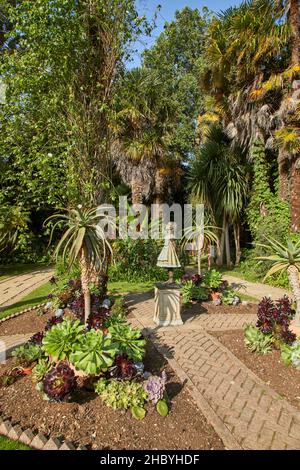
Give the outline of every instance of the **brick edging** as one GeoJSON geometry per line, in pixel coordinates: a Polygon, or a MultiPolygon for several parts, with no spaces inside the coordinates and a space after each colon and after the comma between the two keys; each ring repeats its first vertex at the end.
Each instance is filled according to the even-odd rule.
{"type": "Polygon", "coordinates": [[[243,450],[232,434],[212,408],[209,403],[200,392],[176,360],[169,358],[164,354],[165,352],[164,347],[159,345],[155,340],[155,338],[149,329],[143,325],[143,324],[134,314],[135,321],[139,324],[141,328],[151,340],[153,345],[160,354],[163,354],[168,363],[178,376],[178,377],[183,384],[187,384],[188,390],[199,408],[207,420],[209,424],[211,424],[215,431],[221,439],[228,450],[243,450]]]}
{"type": "Polygon", "coordinates": [[[60,451],[77,450],[87,450],[86,446],[77,446],[73,443],[67,440],[59,438],[46,437],[43,433],[35,433],[29,428],[23,428],[18,424],[13,424],[11,420],[4,417],[4,415],[0,415],[0,434],[12,440],[17,441],[30,447],[37,450],[60,451]]]}
{"type": "Polygon", "coordinates": [[[48,304],[44,303],[41,303],[43,304],[40,304],[30,307],[19,312],[17,312],[11,315],[8,315],[8,316],[1,319],[0,320],[0,324],[4,323],[4,322],[17,317],[34,310],[38,308],[44,307],[48,304]]]}

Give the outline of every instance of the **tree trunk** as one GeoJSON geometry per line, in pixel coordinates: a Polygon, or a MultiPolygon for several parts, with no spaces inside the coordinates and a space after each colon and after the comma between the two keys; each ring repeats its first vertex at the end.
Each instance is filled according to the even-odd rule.
{"type": "Polygon", "coordinates": [[[300,64],[299,63],[299,0],[290,0],[290,11],[289,16],[290,14],[289,22],[290,20],[291,38],[291,52],[292,56],[291,58],[292,62],[291,66],[300,64]]]}
{"type": "Polygon", "coordinates": [[[291,229],[294,233],[300,230],[300,158],[298,158],[292,164],[291,187],[291,229]]]}
{"type": "Polygon", "coordinates": [[[235,247],[236,253],[235,266],[238,266],[240,263],[241,255],[240,236],[240,225],[238,222],[234,224],[234,233],[235,247]]]}
{"type": "Polygon", "coordinates": [[[198,248],[198,274],[201,275],[201,257],[204,244],[204,236],[200,234],[198,240],[198,244],[199,244],[197,248],[198,248]]]}
{"type": "Polygon", "coordinates": [[[296,301],[297,308],[296,309],[296,315],[294,321],[294,323],[296,327],[300,327],[300,289],[299,276],[299,272],[296,266],[289,266],[288,270],[289,282],[291,286],[293,294],[294,294],[296,301]]]}
{"type": "Polygon", "coordinates": [[[85,251],[83,249],[82,252],[80,262],[81,276],[82,290],[84,298],[84,318],[85,324],[86,324],[91,312],[91,295],[89,287],[90,279],[90,271],[87,260],[85,251]]]}
{"type": "Polygon", "coordinates": [[[136,178],[134,178],[131,183],[132,199],[132,204],[142,204],[143,202],[143,192],[142,190],[143,186],[141,181],[136,178]]]}
{"type": "Polygon", "coordinates": [[[226,258],[226,263],[228,268],[231,268],[231,258],[230,249],[229,232],[229,226],[228,222],[226,222],[225,231],[225,240],[226,258]]]}
{"type": "Polygon", "coordinates": [[[223,224],[221,238],[220,242],[218,245],[218,255],[216,263],[218,267],[222,266],[224,257],[225,236],[226,223],[225,216],[223,219],[223,224]]]}
{"type": "Polygon", "coordinates": [[[282,201],[287,202],[289,201],[289,167],[286,153],[283,148],[279,148],[278,153],[278,160],[279,182],[279,196],[282,201]]]}
{"type": "Polygon", "coordinates": [[[198,275],[201,275],[201,260],[202,250],[200,249],[198,249],[198,257],[197,255],[198,261],[198,275]]]}

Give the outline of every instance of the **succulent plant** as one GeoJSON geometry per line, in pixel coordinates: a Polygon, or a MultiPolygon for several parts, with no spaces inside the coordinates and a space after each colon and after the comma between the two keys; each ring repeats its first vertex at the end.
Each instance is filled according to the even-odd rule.
{"type": "Polygon", "coordinates": [[[96,330],[104,327],[105,326],[105,322],[109,317],[109,312],[106,308],[102,307],[100,307],[100,308],[96,313],[92,312],[89,317],[87,321],[87,325],[88,329],[96,329],[96,330]]]}
{"type": "Polygon", "coordinates": [[[142,338],[141,330],[134,329],[127,325],[116,324],[110,327],[109,331],[112,336],[113,340],[116,344],[118,349],[130,359],[134,361],[142,361],[145,353],[146,340],[142,338]]]}
{"type": "Polygon", "coordinates": [[[54,326],[48,331],[43,340],[43,348],[47,354],[57,360],[61,360],[68,359],[70,355],[73,350],[74,346],[79,340],[83,332],[84,327],[79,320],[73,321],[67,318],[60,323],[54,326]]]}
{"type": "Polygon", "coordinates": [[[39,332],[35,334],[29,339],[28,343],[36,345],[41,345],[43,340],[44,334],[43,332],[39,332]]]}
{"type": "Polygon", "coordinates": [[[212,269],[208,271],[207,270],[203,278],[203,281],[205,285],[212,289],[218,289],[222,282],[222,274],[216,270],[214,269],[212,269]]]}
{"type": "Polygon", "coordinates": [[[271,352],[274,340],[272,336],[263,333],[257,328],[250,325],[245,328],[244,333],[244,342],[248,349],[252,352],[257,352],[262,354],[266,354],[271,352]]]}
{"type": "Polygon", "coordinates": [[[56,367],[52,368],[45,376],[43,382],[43,390],[46,395],[51,399],[57,401],[67,401],[71,394],[75,389],[77,385],[76,378],[74,372],[70,367],[66,361],[64,361],[59,363],[56,367]]]}
{"type": "Polygon", "coordinates": [[[110,377],[123,380],[124,379],[130,379],[135,375],[136,371],[135,364],[131,361],[124,355],[121,355],[121,354],[116,356],[114,365],[108,369],[108,373],[110,377]]]}
{"type": "Polygon", "coordinates": [[[52,327],[62,322],[63,320],[63,318],[62,317],[58,317],[55,315],[48,320],[45,327],[45,331],[49,331],[52,327]]]}
{"type": "Polygon", "coordinates": [[[147,398],[147,394],[142,385],[138,382],[125,380],[126,381],[111,380],[107,380],[103,378],[96,383],[95,389],[96,393],[100,396],[106,405],[115,409],[127,409],[135,407],[143,408],[147,398]]]}
{"type": "Polygon", "coordinates": [[[291,349],[291,362],[295,368],[296,368],[300,370],[300,340],[297,340],[292,344],[291,349]]]}
{"type": "Polygon", "coordinates": [[[162,374],[162,377],[152,375],[144,382],[143,387],[144,385],[144,390],[146,391],[148,396],[148,400],[152,402],[153,404],[157,404],[160,399],[161,401],[164,397],[165,393],[166,380],[166,376],[162,374]]]}
{"type": "Polygon", "coordinates": [[[198,286],[199,285],[200,285],[203,279],[203,278],[204,277],[199,274],[193,274],[191,277],[191,279],[194,285],[198,286]]]}
{"type": "Polygon", "coordinates": [[[116,345],[112,343],[112,338],[110,334],[104,335],[102,331],[92,329],[80,337],[78,342],[73,346],[73,351],[70,355],[70,362],[76,369],[92,375],[99,375],[101,371],[107,370],[113,363],[117,350],[116,345]]]}
{"type": "Polygon", "coordinates": [[[32,379],[37,383],[42,381],[51,368],[51,363],[47,360],[49,359],[40,359],[38,363],[36,365],[32,370],[32,379]]]}
{"type": "Polygon", "coordinates": [[[290,323],[295,314],[295,310],[292,308],[292,304],[288,297],[284,295],[284,297],[275,302],[266,297],[263,298],[258,307],[258,317],[257,326],[262,333],[269,334],[273,334],[278,339],[288,344],[292,344],[296,338],[294,334],[289,329],[290,323]]]}
{"type": "Polygon", "coordinates": [[[35,362],[41,358],[42,356],[42,349],[40,345],[27,343],[26,344],[17,348],[12,352],[12,356],[14,359],[18,364],[29,365],[35,362]]]}

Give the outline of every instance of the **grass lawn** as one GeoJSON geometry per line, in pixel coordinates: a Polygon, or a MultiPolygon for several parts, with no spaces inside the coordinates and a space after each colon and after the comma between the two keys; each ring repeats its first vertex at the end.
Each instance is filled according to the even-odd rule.
{"type": "Polygon", "coordinates": [[[0,450],[32,450],[31,448],[23,444],[16,441],[14,441],[3,436],[0,436],[0,450]]]}
{"type": "Polygon", "coordinates": [[[47,296],[52,292],[53,286],[48,282],[34,290],[29,294],[25,296],[22,300],[16,303],[4,310],[0,312],[0,319],[4,318],[13,314],[20,311],[39,304],[46,302],[47,296]]]}
{"type": "Polygon", "coordinates": [[[0,265],[0,281],[13,276],[22,274],[46,267],[45,265],[41,264],[14,264],[10,265],[0,265]]]}
{"type": "Polygon", "coordinates": [[[108,291],[111,293],[115,294],[120,293],[120,294],[124,293],[135,292],[146,292],[155,288],[154,287],[155,282],[151,281],[146,282],[109,282],[108,285],[108,291]]]}

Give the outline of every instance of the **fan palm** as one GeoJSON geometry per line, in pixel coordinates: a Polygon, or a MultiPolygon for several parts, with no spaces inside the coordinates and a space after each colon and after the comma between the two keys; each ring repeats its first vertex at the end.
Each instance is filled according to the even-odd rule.
{"type": "MultiPolygon", "coordinates": [[[[52,239],[54,230],[62,225],[66,228],[62,236],[55,249],[54,254],[57,259],[60,254],[64,262],[68,261],[69,269],[78,260],[80,264],[82,289],[84,297],[85,311],[85,323],[91,313],[91,299],[90,284],[93,279],[94,270],[100,268],[106,258],[107,254],[112,251],[104,230],[100,223],[100,217],[98,211],[94,208],[90,209],[79,206],[75,209],[67,209],[65,214],[55,214],[49,217],[45,223],[55,222],[51,231],[50,242],[52,239]]],[[[113,220],[106,220],[111,224],[113,220]]]]}
{"type": "Polygon", "coordinates": [[[261,256],[256,259],[269,262],[273,265],[266,274],[265,279],[279,271],[287,271],[289,279],[289,282],[296,300],[297,306],[295,321],[295,326],[300,326],[300,284],[299,280],[300,264],[300,240],[295,243],[289,239],[285,245],[272,238],[267,239],[268,244],[257,244],[270,253],[268,256],[261,256]]]}
{"type": "Polygon", "coordinates": [[[114,140],[112,146],[112,152],[114,161],[123,181],[131,188],[133,204],[141,204],[144,197],[148,197],[156,183],[156,179],[160,174],[159,169],[169,166],[169,161],[173,164],[174,159],[169,150],[173,126],[172,121],[176,111],[171,112],[169,103],[165,102],[159,93],[161,81],[146,68],[132,69],[125,76],[119,87],[115,104],[115,112],[113,128],[114,140]]]}

